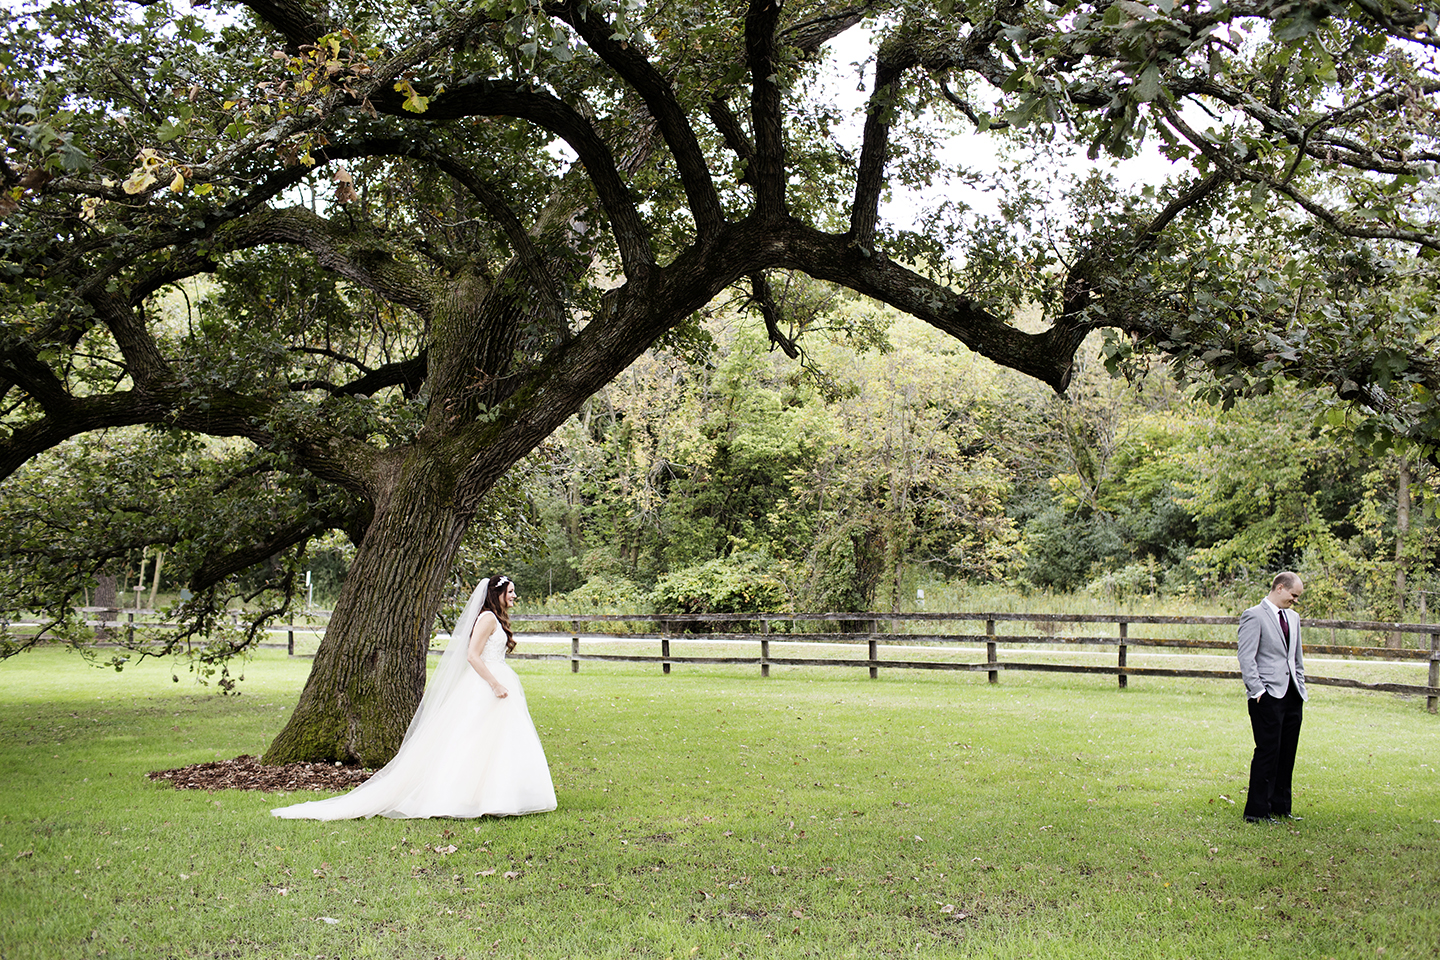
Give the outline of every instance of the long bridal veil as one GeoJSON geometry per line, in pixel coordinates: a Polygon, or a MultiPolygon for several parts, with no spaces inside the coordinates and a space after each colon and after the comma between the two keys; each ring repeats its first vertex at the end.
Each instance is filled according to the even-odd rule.
{"type": "Polygon", "coordinates": [[[449,757],[454,729],[464,712],[464,695],[456,696],[472,669],[467,660],[471,633],[485,599],[490,581],[487,577],[478,584],[456,622],[452,637],[425,689],[421,701],[393,760],[357,788],[341,796],[274,809],[271,813],[279,818],[333,820],[376,816],[405,816],[405,801],[455,758],[449,757]]]}
{"type": "Polygon", "coordinates": [[[472,671],[468,661],[468,651],[473,629],[487,595],[490,579],[485,577],[475,588],[457,620],[449,642],[437,667],[427,683],[420,703],[403,739],[399,752],[385,769],[394,764],[412,741],[421,738],[441,720],[446,703],[453,703],[456,690],[472,671]]]}

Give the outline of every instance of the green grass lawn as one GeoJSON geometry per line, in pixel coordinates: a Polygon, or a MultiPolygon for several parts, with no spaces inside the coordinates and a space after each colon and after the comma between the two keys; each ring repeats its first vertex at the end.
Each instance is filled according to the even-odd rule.
{"type": "Polygon", "coordinates": [[[859,671],[779,669],[765,681],[750,669],[587,665],[575,676],[563,662],[518,664],[555,775],[559,811],[515,820],[310,822],[273,820],[268,808],[305,797],[243,792],[182,792],[144,778],[147,771],[262,751],[291,708],[310,663],[267,651],[245,666],[241,697],[220,698],[161,662],[104,672],[61,650],[43,650],[0,663],[0,960],[63,957],[659,957],[1435,957],[1440,951],[1440,724],[1417,700],[1318,687],[1308,709],[1297,776],[1297,824],[1268,828],[1241,821],[1249,732],[1239,688],[1212,681],[1137,679],[1122,693],[1111,678],[1007,673],[992,687],[982,674],[885,673],[875,682],[859,671]]]}

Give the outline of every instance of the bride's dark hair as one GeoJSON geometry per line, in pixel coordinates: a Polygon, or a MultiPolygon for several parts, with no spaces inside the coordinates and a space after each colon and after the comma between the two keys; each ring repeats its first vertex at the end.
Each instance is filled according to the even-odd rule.
{"type": "Polygon", "coordinates": [[[486,596],[480,608],[480,612],[489,611],[494,614],[506,635],[506,650],[507,654],[515,650],[516,644],[510,624],[508,611],[502,603],[500,599],[512,582],[509,577],[504,575],[491,578],[486,592],[486,596]]]}

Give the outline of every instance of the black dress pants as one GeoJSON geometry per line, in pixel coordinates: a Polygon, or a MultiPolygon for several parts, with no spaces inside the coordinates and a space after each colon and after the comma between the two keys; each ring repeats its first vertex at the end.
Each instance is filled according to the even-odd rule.
{"type": "Polygon", "coordinates": [[[1292,682],[1283,697],[1273,697],[1266,693],[1258,702],[1247,697],[1248,707],[1255,747],[1250,770],[1248,796],[1244,811],[1246,818],[1260,818],[1289,815],[1292,808],[1292,778],[1303,715],[1304,701],[1292,682]]]}

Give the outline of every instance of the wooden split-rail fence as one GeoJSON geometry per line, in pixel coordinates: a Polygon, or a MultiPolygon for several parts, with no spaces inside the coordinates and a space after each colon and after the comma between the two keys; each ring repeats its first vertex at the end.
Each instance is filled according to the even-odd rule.
{"type": "MultiPolygon", "coordinates": [[[[1183,677],[1240,680],[1239,670],[1137,665],[1128,662],[1132,651],[1218,651],[1233,658],[1237,617],[949,612],[943,613],[767,614],[593,615],[582,618],[549,614],[515,614],[513,623],[569,627],[570,654],[516,652],[511,657],[570,661],[573,673],[586,661],[655,663],[668,675],[673,665],[698,664],[754,665],[766,677],[773,666],[860,668],[876,679],[881,670],[903,669],[984,672],[994,685],[1005,670],[1115,675],[1122,690],[1132,677],[1183,677]],[[1024,647],[1049,650],[1076,648],[1097,652],[1114,647],[1113,663],[1065,663],[1055,657],[1019,659],[1002,655],[1024,647]],[[866,647],[865,657],[795,655],[798,647],[814,645],[866,647]],[[744,653],[689,655],[676,651],[683,645],[749,647],[744,653]],[[1175,626],[1215,627],[1215,638],[1174,636],[1175,626]],[[603,652],[604,645],[656,645],[656,652],[603,652]],[[650,632],[618,632],[605,626],[654,624],[650,632]],[[1081,632],[1101,624],[1114,626],[1114,634],[1081,632]],[[984,647],[983,661],[964,657],[964,653],[984,647]],[[825,624],[827,632],[800,632],[825,624]]],[[[1307,619],[1302,623],[1307,683],[1426,697],[1426,710],[1436,714],[1440,691],[1440,625],[1307,619]],[[1424,683],[1377,682],[1317,674],[1311,661],[1337,659],[1413,664],[1424,669],[1424,683]],[[1335,642],[1341,631],[1366,635],[1400,635],[1411,642],[1401,648],[1335,642]]]]}
{"type": "MultiPolygon", "coordinates": [[[[569,661],[574,673],[586,662],[655,663],[668,675],[674,665],[753,665],[767,678],[772,667],[820,667],[865,669],[873,680],[883,669],[985,672],[993,685],[1006,670],[1115,675],[1122,690],[1132,677],[1187,677],[1239,681],[1238,669],[1141,665],[1129,662],[1131,652],[1157,651],[1234,656],[1236,617],[1017,613],[916,612],[912,613],[777,613],[650,615],[514,614],[511,621],[534,640],[569,641],[568,653],[517,651],[512,658],[569,661]],[[1101,653],[1113,647],[1114,662],[1064,662],[1101,653]],[[1178,636],[1178,627],[1205,627],[1210,636],[1178,636]],[[1029,648],[1048,652],[1045,657],[1017,658],[1014,653],[1029,648]],[[865,657],[844,655],[864,644],[865,657]],[[836,653],[807,656],[818,648],[836,653]],[[1101,626],[1112,626],[1115,633],[1100,633],[1101,626]],[[974,658],[983,646],[983,660],[974,658]]],[[[1304,619],[1303,636],[1308,684],[1423,697],[1432,715],[1440,702],[1440,624],[1304,619]],[[1325,660],[1327,671],[1342,661],[1412,664],[1425,670],[1424,683],[1365,680],[1317,672],[1317,660],[1325,660]],[[1375,637],[1402,637],[1399,647],[1375,645],[1375,637]],[[1370,642],[1343,644],[1341,634],[1370,642]]],[[[95,625],[123,631],[172,625],[136,620],[154,611],[127,611],[122,621],[115,610],[84,609],[95,625]]],[[[288,653],[295,655],[295,633],[323,633],[323,625],[271,626],[270,634],[286,633],[288,653]]]]}

